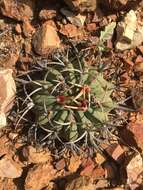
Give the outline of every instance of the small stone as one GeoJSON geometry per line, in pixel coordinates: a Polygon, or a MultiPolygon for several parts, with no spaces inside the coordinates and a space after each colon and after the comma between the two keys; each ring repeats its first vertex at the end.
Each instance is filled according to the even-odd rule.
{"type": "Polygon", "coordinates": [[[138,146],[143,150],[143,121],[141,122],[138,121],[134,123],[130,123],[128,129],[129,127],[129,129],[132,133],[135,140],[138,146]]]}
{"type": "Polygon", "coordinates": [[[106,148],[106,150],[111,157],[115,160],[118,161],[118,160],[124,153],[124,149],[118,144],[115,143],[110,145],[106,148]]]}
{"type": "Polygon", "coordinates": [[[42,150],[39,150],[35,148],[32,146],[27,146],[25,147],[24,147],[22,151],[23,155],[23,157],[27,160],[28,160],[29,163],[40,163],[51,162],[52,158],[51,157],[51,153],[47,150],[48,151],[44,150],[46,151],[42,150]]]}
{"type": "Polygon", "coordinates": [[[60,47],[60,40],[55,28],[53,26],[49,25],[50,24],[46,22],[46,23],[43,24],[37,32],[36,30],[36,32],[33,39],[33,45],[34,49],[37,54],[42,55],[49,53],[49,51],[60,47]]]}
{"type": "Polygon", "coordinates": [[[91,24],[87,24],[86,29],[90,32],[94,32],[96,29],[96,23],[89,23],[91,24]]]}
{"type": "Polygon", "coordinates": [[[64,159],[62,159],[58,161],[55,166],[58,171],[59,169],[59,171],[65,168],[66,164],[64,159]]]}
{"type": "Polygon", "coordinates": [[[97,153],[95,158],[95,162],[96,160],[97,164],[101,165],[104,161],[105,163],[105,158],[99,153],[97,153]]]}
{"type": "Polygon", "coordinates": [[[19,189],[16,184],[15,184],[13,179],[4,178],[0,178],[0,190],[19,190],[19,189]]]}
{"type": "Polygon", "coordinates": [[[50,181],[56,178],[56,171],[53,167],[53,166],[48,163],[44,163],[46,164],[35,165],[33,168],[32,167],[29,171],[25,180],[25,189],[28,190],[39,190],[43,189],[48,185],[50,181]]]}
{"type": "Polygon", "coordinates": [[[127,183],[130,187],[132,189],[138,189],[138,188],[142,183],[142,179],[143,165],[142,156],[139,154],[138,154],[134,156],[128,163],[126,167],[127,175],[127,183]]]}
{"type": "Polygon", "coordinates": [[[50,9],[52,10],[46,9],[42,9],[39,14],[39,18],[42,20],[45,20],[54,19],[52,18],[56,17],[57,12],[55,11],[57,10],[50,9]]]}
{"type": "Polygon", "coordinates": [[[15,82],[12,76],[12,72],[14,72],[10,69],[3,69],[5,70],[0,70],[0,79],[1,83],[0,84],[0,88],[4,90],[1,90],[0,93],[0,120],[1,124],[0,122],[0,127],[2,127],[6,126],[6,116],[5,114],[9,112],[13,105],[16,92],[16,87],[15,82]]]}
{"type": "Polygon", "coordinates": [[[103,178],[104,178],[105,174],[105,170],[100,166],[96,168],[95,168],[92,173],[91,177],[96,179],[103,178]]]}
{"type": "Polygon", "coordinates": [[[72,155],[69,162],[68,169],[70,172],[76,172],[79,167],[80,166],[82,161],[81,162],[81,157],[77,155],[72,155]]]}
{"type": "Polygon", "coordinates": [[[17,0],[1,0],[0,3],[0,10],[3,15],[19,21],[30,20],[33,18],[35,5],[35,0],[19,0],[21,1],[17,0]]]}
{"type": "Polygon", "coordinates": [[[135,63],[141,63],[142,62],[143,64],[143,57],[140,55],[138,55],[135,61],[135,63]]]}
{"type": "Polygon", "coordinates": [[[67,24],[65,25],[61,28],[60,33],[70,38],[76,37],[80,36],[80,32],[76,26],[72,24],[67,24]]]}
{"type": "Polygon", "coordinates": [[[22,29],[23,27],[23,32],[26,38],[27,37],[31,37],[35,32],[35,28],[31,25],[29,21],[25,21],[24,23],[23,21],[23,25],[22,29]]]}
{"type": "Polygon", "coordinates": [[[97,0],[64,0],[67,5],[68,5],[70,9],[74,11],[77,10],[81,12],[85,12],[86,11],[90,12],[91,11],[95,11],[95,10],[97,6],[97,0]]]}
{"type": "Polygon", "coordinates": [[[19,164],[18,164],[15,162],[10,158],[6,156],[5,156],[1,158],[0,163],[0,177],[13,178],[17,178],[21,176],[22,175],[22,171],[23,171],[19,164]]]}
{"type": "Polygon", "coordinates": [[[18,33],[16,34],[21,34],[22,32],[22,30],[20,24],[17,24],[15,28],[15,31],[18,33]]]}
{"type": "Polygon", "coordinates": [[[86,18],[86,16],[80,14],[76,15],[72,12],[64,8],[63,8],[60,10],[63,15],[66,16],[67,19],[70,23],[76,25],[74,26],[82,27],[84,25],[86,18]]]}

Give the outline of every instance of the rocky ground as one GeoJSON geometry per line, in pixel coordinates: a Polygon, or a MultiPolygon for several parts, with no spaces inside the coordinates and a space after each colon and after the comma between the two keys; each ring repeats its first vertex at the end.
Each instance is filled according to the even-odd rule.
{"type": "Polygon", "coordinates": [[[0,125],[1,129],[0,134],[0,190],[99,190],[109,189],[120,190],[138,190],[143,189],[143,163],[142,159],[143,141],[143,57],[143,1],[139,0],[34,0],[0,0],[0,90],[0,125]],[[106,78],[111,79],[115,73],[114,81],[116,88],[113,95],[118,102],[124,102],[120,109],[116,110],[117,120],[116,125],[116,129],[106,141],[100,143],[100,147],[103,151],[86,154],[81,151],[80,154],[74,153],[68,149],[64,151],[62,155],[54,153],[46,147],[36,146],[27,140],[24,123],[20,122],[18,113],[20,113],[19,100],[19,77],[31,71],[34,65],[44,63],[43,60],[51,60],[53,56],[59,51],[64,51],[73,45],[73,44],[86,54],[87,60],[90,65],[100,65],[106,68],[104,72],[106,78]],[[17,87],[17,94],[15,98],[16,91],[17,87]]]}

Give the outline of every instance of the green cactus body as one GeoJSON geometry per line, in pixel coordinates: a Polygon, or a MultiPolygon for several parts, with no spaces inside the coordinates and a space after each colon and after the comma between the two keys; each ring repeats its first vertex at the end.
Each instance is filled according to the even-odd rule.
{"type": "Polygon", "coordinates": [[[46,72],[42,80],[37,81],[32,85],[36,86],[36,83],[41,85],[41,90],[35,93],[32,98],[34,103],[34,110],[36,117],[36,121],[38,125],[51,130],[51,131],[56,132],[59,138],[63,139],[67,142],[74,142],[83,135],[83,133],[90,131],[94,131],[98,128],[101,128],[108,120],[108,115],[111,110],[115,108],[116,104],[112,101],[111,94],[113,90],[113,85],[109,82],[104,79],[102,74],[97,72],[94,67],[89,66],[84,63],[81,64],[77,62],[73,64],[71,63],[67,63],[64,65],[55,65],[49,64],[46,72]]]}

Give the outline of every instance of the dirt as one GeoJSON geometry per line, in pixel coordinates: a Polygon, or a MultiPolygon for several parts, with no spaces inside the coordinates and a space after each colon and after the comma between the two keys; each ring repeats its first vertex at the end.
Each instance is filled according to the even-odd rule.
{"type": "MultiPolygon", "coordinates": [[[[36,0],[0,0],[0,77],[1,81],[0,90],[0,109],[6,117],[4,121],[7,125],[0,128],[0,190],[95,190],[93,189],[102,190],[106,189],[113,190],[134,190],[143,189],[143,165],[142,161],[143,141],[143,43],[143,1],[125,0],[100,0],[57,0],[42,1],[36,0]],[[31,76],[37,80],[40,75],[39,65],[45,68],[48,63],[55,63],[55,59],[59,59],[62,65],[61,53],[66,52],[71,58],[75,59],[75,55],[70,53],[71,49],[76,55],[76,59],[82,52],[88,65],[92,65],[96,68],[103,69],[104,78],[108,80],[113,80],[115,87],[112,97],[118,103],[118,107],[109,113],[112,127],[97,134],[97,143],[93,150],[91,145],[87,148],[83,142],[74,147],[70,148],[68,144],[64,148],[56,142],[54,145],[52,139],[46,141],[48,138],[46,131],[42,132],[40,128],[35,128],[33,113],[28,110],[32,104],[25,105],[27,99],[32,100],[28,95],[26,100],[24,93],[28,93],[21,84],[25,85],[27,80],[31,80],[31,76]],[[15,80],[17,92],[13,91],[13,98],[7,100],[6,95],[10,93],[13,85],[15,85],[13,79],[15,80]],[[3,81],[3,77],[1,73],[6,73],[10,71],[12,75],[3,81]],[[104,37],[105,29],[109,29],[104,37]],[[108,28],[112,22],[112,27],[108,28]]],[[[0,118],[0,126],[2,126],[2,118],[0,118]]]]}

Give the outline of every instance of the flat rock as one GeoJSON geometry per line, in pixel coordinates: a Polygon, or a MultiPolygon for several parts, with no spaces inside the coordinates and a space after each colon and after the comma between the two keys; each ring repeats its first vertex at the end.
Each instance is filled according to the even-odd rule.
{"type": "Polygon", "coordinates": [[[52,50],[60,47],[60,39],[57,33],[56,28],[49,24],[49,22],[45,22],[36,32],[33,38],[33,46],[36,53],[40,55],[48,54],[50,50],[52,50]]]}
{"type": "Polygon", "coordinates": [[[1,0],[0,3],[0,11],[4,16],[9,17],[11,18],[19,21],[30,20],[33,18],[35,5],[35,0],[1,0]]]}
{"type": "Polygon", "coordinates": [[[22,171],[23,171],[19,164],[18,164],[12,160],[12,159],[7,156],[4,156],[0,161],[0,177],[13,178],[17,178],[21,176],[22,175],[22,171]]]}

